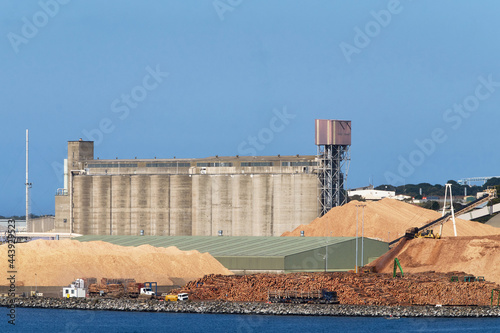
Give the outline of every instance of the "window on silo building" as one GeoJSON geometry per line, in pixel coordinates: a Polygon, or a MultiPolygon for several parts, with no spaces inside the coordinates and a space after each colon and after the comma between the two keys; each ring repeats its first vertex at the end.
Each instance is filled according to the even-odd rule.
{"type": "Polygon", "coordinates": [[[301,166],[316,166],[317,164],[317,162],[307,161],[302,161],[298,162],[282,162],[282,166],[290,166],[294,167],[301,166]]]}
{"type": "Polygon", "coordinates": [[[197,163],[197,167],[232,167],[233,165],[233,163],[229,162],[214,162],[216,163],[208,162],[199,162],[201,163],[197,163]]]}
{"type": "Polygon", "coordinates": [[[134,163],[101,163],[97,164],[89,164],[88,163],[87,168],[134,168],[138,167],[138,164],[134,163]]]}
{"type": "Polygon", "coordinates": [[[241,162],[241,167],[256,167],[269,166],[273,166],[273,162],[241,162]]]}
{"type": "Polygon", "coordinates": [[[191,165],[190,163],[182,162],[164,162],[162,163],[148,163],[147,162],[146,167],[174,167],[172,168],[179,167],[190,167],[191,165]]]}

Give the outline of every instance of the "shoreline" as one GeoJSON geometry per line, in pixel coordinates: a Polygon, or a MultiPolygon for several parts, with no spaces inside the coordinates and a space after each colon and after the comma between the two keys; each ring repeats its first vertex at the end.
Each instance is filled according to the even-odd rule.
{"type": "MultiPolygon", "coordinates": [[[[157,300],[115,299],[94,299],[28,298],[14,298],[15,308],[34,308],[111,311],[157,312],[172,313],[228,314],[265,315],[318,316],[374,317],[455,317],[500,317],[500,306],[444,306],[440,307],[430,306],[388,306],[354,305],[288,304],[273,304],[257,302],[196,301],[180,302],[168,302],[157,300]]],[[[13,303],[11,298],[0,298],[0,307],[6,307],[13,303]]]]}

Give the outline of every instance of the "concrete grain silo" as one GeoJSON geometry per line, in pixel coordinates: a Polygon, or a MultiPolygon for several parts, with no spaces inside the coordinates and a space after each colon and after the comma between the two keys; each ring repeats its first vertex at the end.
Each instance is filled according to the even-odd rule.
{"type": "Polygon", "coordinates": [[[308,224],[342,199],[345,175],[339,167],[345,159],[350,143],[350,121],[316,121],[316,143],[319,147],[318,155],[213,157],[186,159],[94,159],[94,142],[80,140],[68,142],[67,173],[64,189],[58,189],[56,197],[56,215],[54,224],[56,232],[68,232],[89,235],[137,235],[166,236],[216,236],[221,231],[224,236],[278,236],[303,224],[308,224]]]}
{"type": "Polygon", "coordinates": [[[170,177],[167,175],[150,175],[151,183],[151,221],[150,234],[155,235],[168,236],[170,231],[169,220],[170,209],[169,205],[170,177]]]}
{"type": "Polygon", "coordinates": [[[192,185],[195,190],[192,193],[192,234],[208,235],[212,235],[212,183],[211,178],[204,175],[192,175],[192,185]]]}
{"type": "Polygon", "coordinates": [[[146,175],[131,175],[131,221],[133,221],[131,228],[131,235],[139,235],[142,229],[146,235],[150,235],[151,205],[151,199],[150,176],[146,175]]]}
{"type": "Polygon", "coordinates": [[[191,235],[192,231],[192,179],[191,175],[170,175],[170,231],[171,235],[191,235]]]}
{"type": "Polygon", "coordinates": [[[112,221],[110,234],[115,235],[131,235],[131,177],[126,175],[116,175],[111,177],[111,191],[112,195],[111,204],[111,217],[112,221]]]}

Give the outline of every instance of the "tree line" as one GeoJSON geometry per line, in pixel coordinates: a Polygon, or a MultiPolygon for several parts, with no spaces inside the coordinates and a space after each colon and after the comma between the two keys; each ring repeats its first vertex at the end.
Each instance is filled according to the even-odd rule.
{"type": "MultiPolygon", "coordinates": [[[[445,190],[445,185],[437,184],[433,185],[428,183],[422,183],[418,184],[408,184],[396,187],[392,185],[381,185],[374,188],[377,190],[382,190],[395,191],[397,195],[407,195],[419,200],[423,197],[436,196],[444,196],[445,190]],[[422,191],[422,195],[420,195],[420,188],[422,191]]],[[[489,187],[493,187],[500,186],[500,178],[491,178],[482,186],[473,185],[471,186],[458,184],[455,180],[450,180],[446,183],[452,184],[451,188],[454,196],[463,196],[466,192],[469,197],[469,195],[476,196],[477,193],[485,191],[489,187]]]]}
{"type": "MultiPolygon", "coordinates": [[[[15,215],[13,216],[8,217],[0,215],[0,219],[7,219],[22,220],[26,220],[26,215],[20,216],[15,215]]],[[[32,219],[41,217],[46,216],[54,216],[52,215],[41,215],[29,214],[29,218],[32,219]]]]}

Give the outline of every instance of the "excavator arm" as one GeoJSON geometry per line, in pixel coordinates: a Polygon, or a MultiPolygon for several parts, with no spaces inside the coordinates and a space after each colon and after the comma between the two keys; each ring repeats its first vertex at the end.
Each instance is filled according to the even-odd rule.
{"type": "Polygon", "coordinates": [[[393,275],[394,278],[397,277],[397,272],[396,274],[397,268],[398,266],[401,273],[401,277],[404,277],[404,274],[402,268],[398,259],[399,258],[394,258],[394,262],[393,275]]]}

